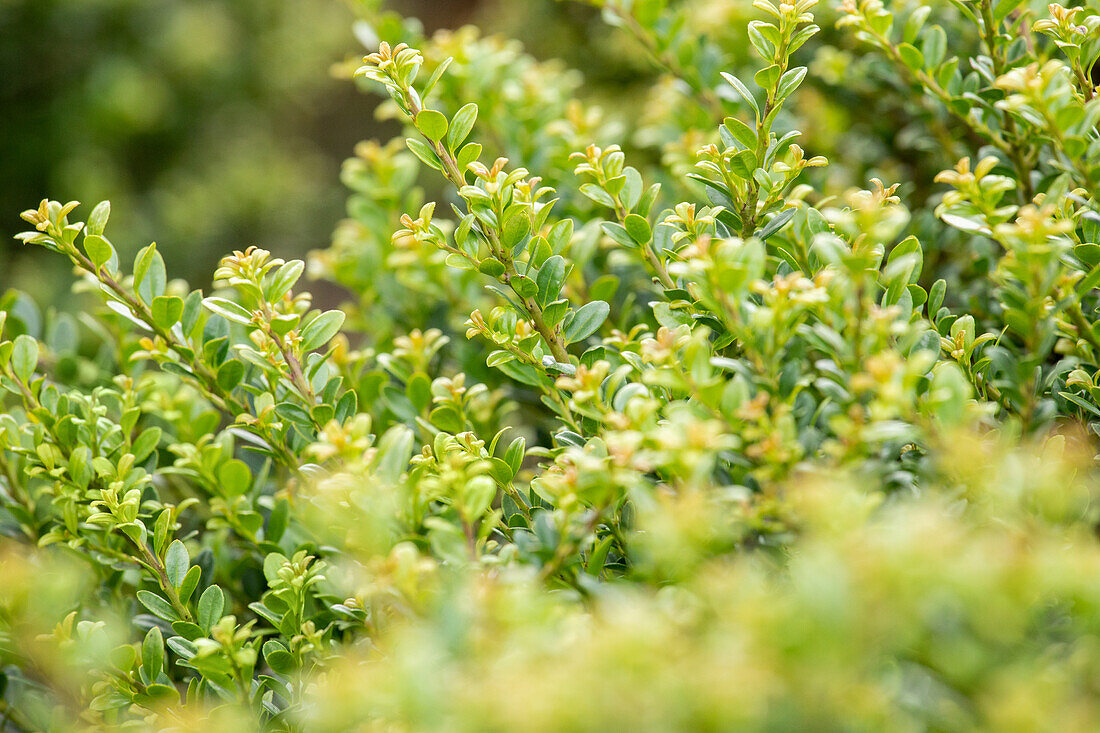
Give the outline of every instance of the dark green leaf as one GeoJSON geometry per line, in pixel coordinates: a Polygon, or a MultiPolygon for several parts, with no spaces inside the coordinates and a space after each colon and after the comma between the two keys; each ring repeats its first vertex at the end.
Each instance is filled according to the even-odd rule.
{"type": "Polygon", "coordinates": [[[209,632],[210,628],[221,619],[224,607],[224,594],[218,585],[212,585],[204,591],[199,600],[197,618],[197,623],[204,631],[209,632]]]}
{"type": "Polygon", "coordinates": [[[609,314],[611,307],[604,301],[595,301],[586,304],[575,311],[564,330],[563,337],[567,343],[574,343],[587,337],[599,329],[609,314]]]}
{"type": "Polygon", "coordinates": [[[161,597],[151,592],[144,590],[139,590],[136,595],[139,602],[155,615],[167,621],[174,621],[181,620],[177,612],[169,602],[161,597]]]}
{"type": "Polygon", "coordinates": [[[165,555],[165,569],[169,582],[177,588],[179,588],[190,566],[190,557],[183,543],[177,539],[170,544],[165,555]]]}
{"type": "Polygon", "coordinates": [[[321,314],[309,322],[302,330],[301,335],[302,339],[301,348],[303,352],[312,351],[324,345],[338,333],[345,319],[345,315],[342,311],[332,310],[321,314]]]}

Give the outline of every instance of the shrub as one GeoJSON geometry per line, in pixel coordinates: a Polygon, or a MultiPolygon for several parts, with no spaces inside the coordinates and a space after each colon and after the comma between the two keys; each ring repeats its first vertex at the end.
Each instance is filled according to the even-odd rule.
{"type": "Polygon", "coordinates": [[[20,239],[67,257],[103,307],[84,317],[40,313],[27,295],[9,294],[2,304],[0,454],[5,536],[0,563],[5,721],[17,729],[227,727],[285,730],[1091,730],[1100,711],[1100,599],[1094,437],[1100,416],[1098,101],[1090,73],[1100,49],[1096,11],[995,0],[923,4],[844,0],[821,38],[813,0],[757,1],[745,26],[703,34],[713,3],[595,0],[605,18],[640,46],[667,77],[629,116],[574,101],[581,79],[559,65],[530,59],[519,46],[469,29],[423,38],[415,23],[362,7],[384,41],[352,71],[362,85],[389,92],[380,113],[406,125],[407,141],[362,144],[343,171],[354,196],[330,248],[310,255],[310,274],[344,285],[351,298],[341,309],[317,309],[299,285],[307,264],[254,248],[224,257],[209,295],[169,278],[155,244],[124,265],[106,235],[107,202],[78,219],[76,203],[42,202],[20,239]],[[855,99],[905,116],[905,135],[867,129],[868,146],[888,145],[881,160],[853,155],[835,178],[825,157],[846,157],[846,139],[817,129],[803,150],[797,128],[855,99]],[[911,178],[846,189],[846,178],[890,169],[911,178]],[[420,176],[449,187],[427,204],[420,176]]]}

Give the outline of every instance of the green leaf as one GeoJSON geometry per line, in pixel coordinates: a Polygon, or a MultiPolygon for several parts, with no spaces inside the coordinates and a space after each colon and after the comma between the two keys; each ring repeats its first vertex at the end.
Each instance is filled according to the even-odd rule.
{"type": "Polygon", "coordinates": [[[631,238],[640,245],[648,243],[652,237],[652,231],[648,222],[645,218],[636,214],[629,214],[624,221],[624,226],[631,238]]]}
{"type": "Polygon", "coordinates": [[[202,300],[204,306],[212,312],[220,315],[230,321],[245,325],[251,325],[252,319],[252,313],[240,305],[234,302],[223,298],[213,297],[208,297],[202,300]]]}
{"type": "Polygon", "coordinates": [[[942,27],[935,25],[925,31],[922,35],[922,51],[925,62],[929,68],[934,68],[939,66],[943,62],[946,52],[947,39],[946,34],[942,27]]]}
{"type": "Polygon", "coordinates": [[[611,195],[603,189],[592,183],[585,183],[579,189],[581,193],[593,201],[609,208],[615,208],[615,202],[611,195]]]}
{"type": "Polygon", "coordinates": [[[110,201],[101,201],[93,210],[89,216],[86,225],[86,233],[93,235],[102,235],[104,231],[110,215],[111,209],[110,201]]]}
{"type": "Polygon", "coordinates": [[[984,223],[977,219],[948,213],[943,213],[940,217],[944,222],[951,226],[964,232],[979,233],[986,233],[990,231],[984,223]]]}
{"type": "Polygon", "coordinates": [[[338,333],[345,319],[345,315],[342,311],[332,310],[318,315],[303,328],[301,334],[301,348],[303,352],[312,351],[324,345],[338,333]]]}
{"type": "Polygon", "coordinates": [[[531,278],[521,275],[510,278],[510,284],[514,291],[522,298],[531,298],[538,294],[539,288],[537,284],[531,278]]]}
{"type": "MultiPolygon", "coordinates": [[[[640,173],[634,168],[629,166],[624,169],[623,173],[624,183],[619,195],[620,200],[627,211],[632,211],[642,200],[643,189],[644,183],[640,173]]],[[[648,213],[648,209],[644,209],[642,213],[648,213]]]]}
{"type": "Polygon", "coordinates": [[[1100,265],[1091,269],[1086,276],[1079,281],[1074,287],[1075,291],[1079,297],[1085,297],[1094,289],[1100,285],[1100,265]]]}
{"type": "Polygon", "coordinates": [[[192,565],[187,572],[179,586],[179,597],[181,602],[186,604],[197,587],[202,575],[202,568],[198,565],[192,565]]]}
{"type": "Polygon", "coordinates": [[[26,334],[22,334],[15,339],[11,356],[11,364],[12,370],[17,378],[24,383],[29,381],[37,366],[39,355],[39,346],[37,340],[26,334]]]}
{"type": "Polygon", "coordinates": [[[396,482],[408,466],[412,454],[415,438],[413,432],[408,428],[402,425],[396,425],[388,430],[379,441],[378,451],[372,465],[375,467],[375,472],[381,481],[392,483],[396,482]]]}
{"type": "Polygon", "coordinates": [[[747,149],[751,149],[756,147],[758,142],[756,131],[748,125],[736,117],[727,117],[724,122],[724,127],[728,130],[735,140],[739,142],[747,149]]]}
{"type": "Polygon", "coordinates": [[[144,303],[150,304],[155,297],[164,294],[167,282],[165,264],[159,252],[155,249],[154,245],[150,245],[151,249],[146,273],[137,289],[140,297],[144,303]]]}
{"type": "Polygon", "coordinates": [[[134,441],[131,447],[131,452],[134,456],[135,462],[140,463],[144,461],[158,446],[162,435],[162,430],[158,427],[154,426],[149,428],[142,432],[138,438],[134,441]]]}
{"type": "Polygon", "coordinates": [[[790,222],[796,213],[796,209],[788,209],[777,214],[762,228],[758,234],[760,239],[765,241],[782,229],[786,224],[790,222]]]}
{"type": "Polygon", "coordinates": [[[753,21],[748,24],[748,37],[754,48],[762,58],[768,59],[773,58],[777,47],[781,40],[778,30],[773,24],[760,21],[753,21]]]}
{"type": "Polygon", "coordinates": [[[135,288],[139,288],[142,284],[147,276],[152,264],[154,254],[156,253],[156,243],[151,243],[139,251],[135,258],[133,275],[135,288]]]}
{"type": "MultiPolygon", "coordinates": [[[[190,641],[203,637],[205,633],[201,627],[194,623],[183,621],[178,621],[171,624],[173,631],[184,639],[190,641]]],[[[181,645],[171,637],[168,641],[168,647],[185,659],[190,657],[195,653],[185,646],[181,645]]],[[[199,570],[198,566],[194,566],[192,570],[199,570]]]]}
{"type": "Polygon", "coordinates": [[[609,534],[597,543],[590,553],[587,560],[585,567],[586,572],[593,576],[598,576],[603,569],[609,551],[614,539],[614,535],[609,534]]]}
{"type": "Polygon", "coordinates": [[[565,299],[559,299],[548,304],[543,311],[543,316],[546,323],[549,327],[553,327],[562,321],[569,312],[569,302],[565,299]]]}
{"type": "Polygon", "coordinates": [[[251,473],[247,465],[238,459],[229,459],[218,470],[219,483],[225,495],[231,497],[243,495],[248,492],[251,487],[252,479],[251,473]]]}
{"type": "Polygon", "coordinates": [[[509,251],[522,241],[528,235],[530,228],[530,223],[526,214],[521,211],[517,211],[510,216],[506,218],[500,234],[501,244],[505,249],[509,251]]]}
{"type": "Polygon", "coordinates": [[[224,607],[224,594],[218,585],[212,585],[204,591],[199,600],[197,618],[197,623],[204,631],[209,632],[210,628],[221,619],[224,607]]]}
{"type": "Polygon", "coordinates": [[[263,573],[269,584],[274,584],[278,579],[278,572],[288,561],[287,557],[278,552],[271,552],[264,557],[263,566],[263,573]]]}
{"type": "Polygon", "coordinates": [[[154,625],[148,631],[142,644],[142,666],[149,681],[155,681],[161,674],[164,664],[164,650],[163,637],[159,627],[154,625]]]}
{"type": "Polygon", "coordinates": [[[1000,23],[1017,8],[1023,4],[1024,0],[1000,0],[996,4],[993,13],[995,23],[1000,23]]]}
{"type": "Polygon", "coordinates": [[[450,123],[446,139],[447,149],[453,152],[465,141],[474,126],[478,113],[478,107],[476,103],[469,103],[464,106],[455,114],[450,123]]]}
{"type": "Polygon", "coordinates": [[[754,76],[754,81],[760,88],[768,90],[772,89],[780,78],[781,68],[777,65],[773,64],[758,71],[754,76]]]}
{"type": "Polygon", "coordinates": [[[733,156],[730,160],[730,170],[740,178],[746,180],[750,180],[758,166],[758,161],[755,154],[752,150],[743,150],[733,156]]]}
{"type": "Polygon", "coordinates": [[[128,672],[132,670],[137,660],[137,654],[131,644],[124,644],[111,650],[108,655],[108,660],[109,664],[119,671],[128,672]]]}
{"type": "Polygon", "coordinates": [[[734,76],[726,72],[722,72],[722,76],[754,110],[759,118],[760,112],[759,106],[753,95],[749,91],[741,81],[734,76]]]}
{"type": "Polygon", "coordinates": [[[282,337],[284,337],[299,326],[301,319],[300,314],[279,314],[273,316],[269,322],[272,332],[282,337]]]}
{"type": "Polygon", "coordinates": [[[609,301],[612,299],[617,291],[619,283],[619,279],[616,275],[606,274],[595,279],[589,286],[589,296],[594,299],[609,301]]]}
{"type": "Polygon", "coordinates": [[[184,544],[177,538],[169,546],[165,554],[165,570],[169,581],[174,587],[179,588],[190,566],[190,557],[184,544]]]}
{"type": "Polygon", "coordinates": [[[218,369],[216,376],[216,382],[219,387],[227,392],[231,391],[239,385],[243,378],[245,370],[245,366],[243,362],[235,359],[231,359],[222,364],[218,369]]]}
{"type": "Polygon", "coordinates": [[[293,424],[304,432],[309,432],[313,426],[313,421],[309,412],[301,406],[291,402],[282,402],[275,405],[275,412],[280,418],[293,424]]]}
{"type": "Polygon", "coordinates": [[[154,324],[166,331],[179,322],[183,312],[184,306],[183,300],[176,296],[156,296],[150,307],[154,324]]]}
{"type": "MultiPolygon", "coordinates": [[[[138,521],[118,525],[117,529],[122,532],[133,541],[135,545],[144,545],[148,538],[148,533],[144,524],[138,521]]],[[[109,471],[101,470],[111,468],[110,461],[100,456],[93,459],[93,465],[97,467],[97,473],[101,476],[105,476],[109,475],[109,471]]]]}
{"type": "Polygon", "coordinates": [[[785,72],[779,81],[776,90],[776,99],[783,100],[789,97],[801,84],[807,73],[807,67],[796,67],[785,72]]]}
{"type": "Polygon", "coordinates": [[[566,266],[564,258],[560,255],[554,255],[545,260],[539,270],[536,280],[538,291],[538,304],[544,308],[556,299],[562,288],[566,275],[566,266]]]}
{"type": "Polygon", "coordinates": [[[1073,251],[1074,255],[1078,257],[1087,268],[1091,268],[1100,265],[1100,245],[1091,242],[1075,245],[1073,251]]]}
{"type": "Polygon", "coordinates": [[[908,43],[902,43],[896,48],[904,64],[909,68],[915,70],[919,70],[923,68],[924,60],[923,54],[916,48],[908,43]]]}
{"type": "Polygon", "coordinates": [[[466,173],[470,164],[479,158],[483,147],[480,143],[470,142],[463,146],[461,150],[456,155],[456,161],[459,171],[464,174],[466,173]]]}
{"type": "Polygon", "coordinates": [[[946,280],[939,279],[934,282],[929,291],[928,308],[928,313],[929,317],[934,317],[943,303],[946,293],[946,280]]]}
{"type": "Polygon", "coordinates": [[[1094,405],[1077,395],[1064,391],[1057,393],[1061,397],[1083,409],[1095,418],[1100,418],[1100,410],[1094,405]]]}
{"type": "Polygon", "coordinates": [[[486,360],[486,365],[492,368],[497,367],[515,360],[516,356],[508,351],[502,350],[497,350],[490,353],[486,360]]]}
{"type": "Polygon", "coordinates": [[[618,244],[627,248],[636,248],[637,244],[629,234],[624,226],[615,222],[605,222],[601,222],[601,230],[618,244]]]}
{"type": "Polygon", "coordinates": [[[926,21],[932,10],[931,5],[923,5],[916,8],[910,15],[905,24],[902,37],[904,42],[911,43],[916,39],[918,34],[926,21]]]}
{"type": "Polygon", "coordinates": [[[282,299],[298,281],[304,271],[305,263],[300,260],[291,260],[281,266],[272,278],[270,283],[265,289],[265,296],[268,301],[273,303],[282,299]]]}
{"type": "Polygon", "coordinates": [[[436,408],[430,413],[429,418],[430,422],[442,431],[454,434],[458,433],[464,430],[466,426],[465,421],[455,408],[449,405],[443,405],[436,408]]]}
{"type": "Polygon", "coordinates": [[[596,331],[603,324],[610,312],[610,306],[605,301],[595,301],[586,304],[574,312],[572,318],[564,329],[563,336],[567,344],[575,343],[587,337],[596,331]]]}
{"type": "Polygon", "coordinates": [[[494,278],[498,278],[506,272],[506,268],[502,263],[494,259],[488,258],[479,263],[478,270],[484,274],[494,278]]]}
{"type": "Polygon", "coordinates": [[[158,595],[145,590],[139,590],[136,595],[139,602],[152,613],[160,618],[171,622],[174,621],[182,620],[174,608],[169,602],[158,595]]]}
{"type": "Polygon", "coordinates": [[[902,287],[918,282],[923,266],[923,250],[919,241],[915,236],[909,236],[893,248],[889,255],[885,272],[891,281],[896,278],[900,280],[902,287]]]}
{"type": "Polygon", "coordinates": [[[447,57],[435,70],[422,90],[422,98],[426,100],[431,93],[437,83],[453,61],[453,57],[447,57]]]}
{"type": "Polygon", "coordinates": [[[420,140],[413,138],[407,138],[406,143],[410,150],[423,162],[436,170],[443,171],[443,166],[439,157],[430,147],[420,140]]]}
{"type": "Polygon", "coordinates": [[[270,668],[277,673],[285,675],[291,674],[296,668],[295,659],[280,642],[273,640],[265,642],[262,649],[264,658],[270,668]]]}
{"type": "Polygon", "coordinates": [[[185,299],[184,311],[181,317],[181,323],[183,331],[186,335],[191,335],[202,314],[202,293],[198,290],[194,290],[187,295],[185,299]]]}
{"type": "Polygon", "coordinates": [[[503,460],[509,465],[513,477],[519,473],[526,450],[526,440],[521,436],[514,439],[507,448],[503,460]]]}
{"type": "Polygon", "coordinates": [[[415,124],[418,130],[435,143],[442,140],[447,133],[448,129],[448,122],[446,117],[441,113],[435,110],[425,109],[419,112],[415,119],[415,124]]]}
{"type": "Polygon", "coordinates": [[[89,234],[84,237],[84,248],[89,258],[97,269],[102,267],[110,261],[115,254],[114,250],[110,243],[100,235],[89,234]]]}

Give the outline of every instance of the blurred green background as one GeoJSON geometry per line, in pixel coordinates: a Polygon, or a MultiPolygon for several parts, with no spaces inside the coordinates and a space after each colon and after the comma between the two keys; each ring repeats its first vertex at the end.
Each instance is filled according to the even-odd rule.
{"type": "MultiPolygon", "coordinates": [[[[339,181],[339,168],[357,141],[381,133],[371,114],[377,100],[329,73],[333,63],[365,52],[353,33],[353,5],[335,0],[0,0],[0,261],[0,290],[13,286],[31,292],[40,303],[58,302],[70,285],[63,264],[39,248],[24,248],[11,237],[26,227],[17,215],[45,197],[94,203],[108,197],[113,203],[111,238],[125,257],[155,239],[172,273],[205,286],[220,254],[256,243],[283,255],[299,255],[326,245],[343,210],[346,193],[339,181]]],[[[455,26],[473,19],[478,3],[471,0],[391,3],[394,9],[421,17],[428,28],[455,26]]]]}

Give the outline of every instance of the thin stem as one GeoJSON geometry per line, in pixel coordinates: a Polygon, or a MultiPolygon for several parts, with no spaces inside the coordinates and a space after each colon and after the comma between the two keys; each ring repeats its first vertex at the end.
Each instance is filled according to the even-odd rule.
{"type": "Polygon", "coordinates": [[[145,562],[156,574],[158,583],[179,615],[186,621],[191,622],[193,618],[187,606],[181,600],[176,589],[168,578],[163,564],[149,549],[146,545],[130,538],[132,543],[142,554],[145,562]]]}
{"type": "Polygon", "coordinates": [[[261,330],[274,342],[290,372],[291,381],[301,396],[311,405],[316,404],[316,397],[309,382],[305,377],[300,362],[296,356],[288,347],[284,339],[272,330],[270,326],[273,315],[267,303],[262,301],[262,311],[265,319],[261,330]]]}
{"type": "MultiPolygon", "coordinates": [[[[776,87],[767,88],[767,97],[763,108],[758,115],[756,129],[757,141],[756,160],[762,162],[766,154],[770,135],[770,126],[768,120],[776,106],[776,87]]],[[[753,175],[749,180],[748,190],[740,212],[743,224],[741,233],[742,239],[748,239],[755,232],[758,210],[759,185],[753,175]]],[[[789,55],[787,51],[787,42],[785,33],[783,45],[776,53],[779,70],[775,78],[781,79],[786,72],[789,62],[789,55]]]]}
{"type": "MultiPolygon", "coordinates": [[[[667,291],[676,287],[674,282],[671,278],[664,263],[657,254],[651,236],[650,240],[640,245],[643,255],[661,284],[667,291]]],[[[628,213],[625,206],[621,201],[620,194],[616,194],[614,198],[615,205],[614,210],[619,224],[625,226],[628,213]]],[[[598,169],[598,181],[602,187],[607,183],[602,171],[598,169]]]]}
{"type": "MultiPolygon", "coordinates": [[[[560,325],[551,328],[547,325],[541,308],[533,298],[525,297],[516,292],[533,325],[547,345],[554,359],[560,363],[569,363],[569,355],[562,337],[560,325]]],[[[466,185],[464,174],[459,170],[456,160],[442,143],[425,138],[442,163],[444,176],[459,190],[466,185]]],[[[501,279],[515,291],[511,281],[519,276],[510,253],[501,245],[498,234],[494,229],[481,232],[487,237],[492,254],[505,266],[505,272],[501,279]]],[[[414,121],[422,110],[415,98],[406,87],[402,87],[402,93],[414,121]]]]}
{"type": "Polygon", "coordinates": [[[1087,102],[1091,101],[1095,94],[1093,85],[1088,75],[1079,60],[1073,63],[1072,67],[1078,85],[1087,102]]]}

